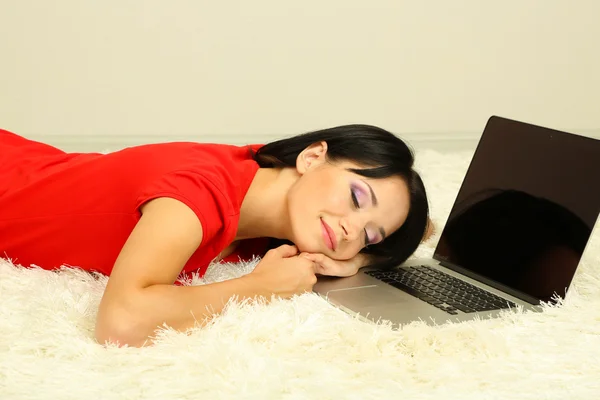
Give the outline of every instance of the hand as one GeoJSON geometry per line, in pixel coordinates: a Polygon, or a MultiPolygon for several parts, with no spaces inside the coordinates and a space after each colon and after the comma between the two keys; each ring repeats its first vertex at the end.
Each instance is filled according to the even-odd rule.
{"type": "Polygon", "coordinates": [[[366,255],[360,253],[351,259],[341,261],[332,259],[320,253],[303,253],[299,256],[309,259],[315,263],[315,270],[317,274],[330,276],[345,277],[355,275],[361,267],[367,265],[368,261],[366,255]]]}
{"type": "Polygon", "coordinates": [[[283,297],[290,297],[296,294],[312,291],[312,289],[317,280],[315,273],[315,263],[307,258],[298,256],[298,251],[297,247],[288,245],[283,245],[267,252],[251,274],[246,275],[248,279],[253,279],[255,284],[263,291],[283,297]]]}

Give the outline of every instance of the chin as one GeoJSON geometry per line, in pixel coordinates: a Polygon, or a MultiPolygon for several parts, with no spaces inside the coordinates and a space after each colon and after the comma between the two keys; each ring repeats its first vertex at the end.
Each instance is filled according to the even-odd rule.
{"type": "Polygon", "coordinates": [[[308,235],[303,236],[297,235],[292,241],[295,245],[298,248],[299,252],[314,253],[324,253],[328,251],[328,250],[324,245],[320,245],[313,240],[306,240],[308,235]]]}

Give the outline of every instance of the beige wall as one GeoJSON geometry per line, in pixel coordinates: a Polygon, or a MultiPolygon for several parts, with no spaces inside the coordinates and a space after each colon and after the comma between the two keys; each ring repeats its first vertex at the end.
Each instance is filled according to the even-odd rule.
{"type": "Polygon", "coordinates": [[[491,113],[564,129],[586,132],[600,129],[600,1],[399,1],[357,1],[345,0],[261,1],[59,0],[55,1],[1,0],[0,9],[0,126],[26,135],[86,135],[90,137],[108,135],[162,135],[225,138],[231,134],[247,136],[249,142],[332,125],[357,122],[377,124],[401,134],[430,133],[478,133],[491,113]]]}

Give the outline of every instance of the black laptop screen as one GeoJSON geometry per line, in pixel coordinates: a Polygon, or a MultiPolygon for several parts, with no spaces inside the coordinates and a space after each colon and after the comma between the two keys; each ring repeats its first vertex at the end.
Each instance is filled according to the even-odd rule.
{"type": "Polygon", "coordinates": [[[600,210],[600,140],[569,134],[492,116],[488,122],[435,251],[435,258],[445,265],[491,285],[503,288],[522,299],[552,301],[555,293],[563,298],[571,282],[600,210]]]}

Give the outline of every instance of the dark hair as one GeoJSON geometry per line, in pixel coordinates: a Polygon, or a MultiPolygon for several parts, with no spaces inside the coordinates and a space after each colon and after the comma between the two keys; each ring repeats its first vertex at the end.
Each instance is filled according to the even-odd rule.
{"type": "Polygon", "coordinates": [[[425,188],[419,174],[413,169],[414,157],[412,150],[399,138],[384,129],[368,125],[345,125],[307,133],[269,143],[259,149],[253,155],[254,160],[263,168],[276,167],[295,167],[298,155],[311,144],[324,141],[328,144],[327,157],[329,161],[351,161],[365,166],[365,169],[348,169],[364,177],[379,179],[396,176],[402,178],[406,183],[410,192],[410,202],[408,215],[405,222],[397,231],[389,235],[382,243],[370,245],[360,251],[368,256],[371,261],[369,267],[383,269],[392,268],[404,262],[417,249],[425,234],[428,218],[428,204],[425,188]]]}

